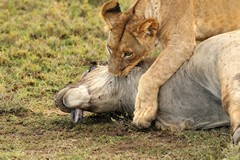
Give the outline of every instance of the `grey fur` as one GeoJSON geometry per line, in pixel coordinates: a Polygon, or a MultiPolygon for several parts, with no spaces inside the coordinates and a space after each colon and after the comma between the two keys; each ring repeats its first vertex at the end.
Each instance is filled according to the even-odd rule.
{"type": "MultiPolygon", "coordinates": [[[[197,46],[191,59],[182,66],[161,88],[159,92],[159,108],[156,120],[156,127],[163,129],[179,130],[186,129],[204,129],[230,125],[229,124],[229,117],[223,109],[221,101],[221,85],[219,68],[227,62],[223,61],[232,55],[240,57],[240,53],[237,49],[240,45],[240,30],[217,36],[203,42],[197,46]],[[231,48],[235,48],[234,52],[227,52],[231,48]]],[[[132,70],[127,77],[120,78],[111,76],[107,70],[107,66],[99,66],[84,76],[79,83],[70,86],[60,91],[56,97],[55,101],[57,106],[64,112],[69,112],[73,109],[78,108],[96,113],[105,112],[111,112],[115,111],[126,112],[131,115],[134,110],[134,104],[137,91],[138,81],[141,76],[147,69],[151,65],[151,61],[146,60],[132,70]],[[90,96],[90,101],[84,106],[75,106],[72,108],[66,107],[62,102],[64,97],[69,97],[71,88],[78,88],[79,86],[83,86],[87,88],[90,96]]],[[[235,135],[234,140],[235,142],[239,141],[239,130],[235,135]]],[[[233,76],[238,81],[239,74],[233,76]]],[[[240,91],[240,86],[236,89],[240,91]]],[[[230,68],[235,70],[239,68],[230,68]]]]}

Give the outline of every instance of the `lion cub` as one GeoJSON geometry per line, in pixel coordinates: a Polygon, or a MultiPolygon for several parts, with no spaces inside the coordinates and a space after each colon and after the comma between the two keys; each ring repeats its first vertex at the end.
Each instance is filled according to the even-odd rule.
{"type": "MultiPolygon", "coordinates": [[[[152,65],[141,78],[139,82],[138,93],[136,99],[133,123],[140,128],[145,128],[150,126],[152,121],[155,120],[157,111],[157,97],[159,89],[179,68],[183,63],[189,59],[196,44],[196,40],[204,40],[212,36],[225,32],[234,30],[240,28],[240,0],[135,0],[127,12],[122,13],[120,9],[119,4],[116,0],[112,0],[103,5],[102,12],[102,16],[109,30],[109,40],[107,45],[107,49],[110,55],[108,72],[116,76],[126,76],[130,71],[136,65],[153,51],[157,43],[161,43],[163,47],[163,51],[161,53],[152,65]]],[[[224,106],[226,111],[231,110],[231,102],[224,106]]]]}

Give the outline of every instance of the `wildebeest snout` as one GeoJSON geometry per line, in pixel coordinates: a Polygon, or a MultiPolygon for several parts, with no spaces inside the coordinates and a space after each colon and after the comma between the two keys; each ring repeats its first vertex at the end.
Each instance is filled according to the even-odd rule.
{"type": "Polygon", "coordinates": [[[72,88],[67,91],[63,98],[63,103],[66,107],[71,108],[83,108],[87,106],[88,106],[89,100],[90,102],[90,97],[87,87],[83,86],[80,85],[80,86],[76,88],[72,88]]]}

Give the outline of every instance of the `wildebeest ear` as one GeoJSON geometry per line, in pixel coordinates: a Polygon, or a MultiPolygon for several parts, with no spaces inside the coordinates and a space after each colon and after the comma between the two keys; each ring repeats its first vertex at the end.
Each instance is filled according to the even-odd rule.
{"type": "Polygon", "coordinates": [[[158,28],[159,24],[158,26],[158,21],[154,18],[148,18],[144,20],[143,20],[138,27],[137,32],[138,34],[142,34],[151,36],[155,36],[157,32],[158,28]]]}
{"type": "Polygon", "coordinates": [[[101,14],[106,24],[109,28],[112,28],[114,24],[118,19],[118,17],[122,14],[119,4],[117,0],[112,0],[108,2],[103,5],[102,9],[101,14]]]}

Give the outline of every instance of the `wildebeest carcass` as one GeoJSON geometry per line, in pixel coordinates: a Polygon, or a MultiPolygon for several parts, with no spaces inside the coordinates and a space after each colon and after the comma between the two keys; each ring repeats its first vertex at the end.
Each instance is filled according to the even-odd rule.
{"type": "MultiPolygon", "coordinates": [[[[230,125],[233,136],[233,140],[236,145],[240,139],[240,31],[234,31],[232,32],[216,36],[201,43],[197,46],[191,59],[182,66],[161,88],[158,95],[159,103],[158,115],[155,121],[155,126],[160,129],[180,130],[187,129],[204,129],[230,125]]],[[[137,66],[125,77],[115,77],[109,74],[106,66],[98,66],[83,75],[81,79],[78,83],[69,85],[61,90],[57,95],[55,99],[56,105],[64,112],[68,112],[72,114],[72,121],[77,122],[82,116],[82,111],[88,111],[97,113],[118,111],[133,114],[135,98],[137,93],[138,80],[151,64],[152,60],[144,60],[137,66]]]]}

